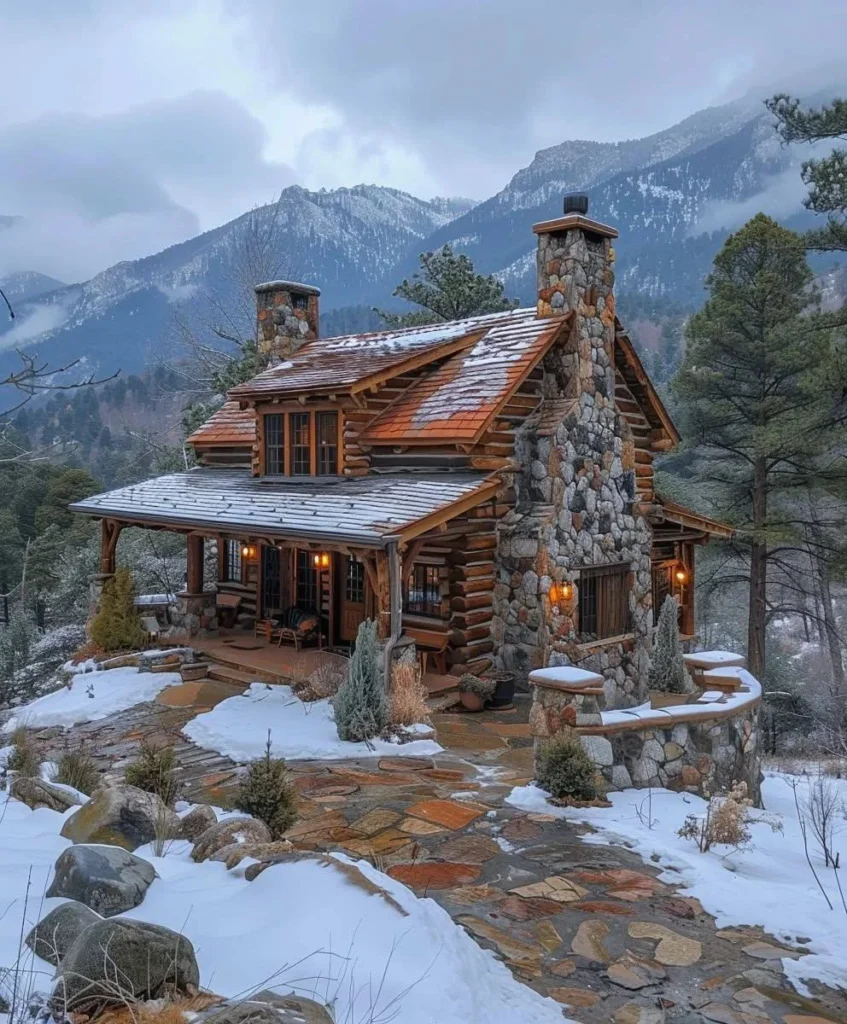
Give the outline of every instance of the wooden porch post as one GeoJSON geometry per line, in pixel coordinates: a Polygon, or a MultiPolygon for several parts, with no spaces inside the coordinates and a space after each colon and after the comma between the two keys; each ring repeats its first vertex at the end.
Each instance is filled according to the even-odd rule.
{"type": "Polygon", "coordinates": [[[386,553],[378,550],[375,557],[376,563],[377,586],[375,594],[377,631],[380,639],[384,639],[390,635],[391,615],[389,562],[386,553]]]}
{"type": "Polygon", "coordinates": [[[682,614],[682,632],[687,635],[693,635],[696,629],[695,620],[694,594],[695,580],[695,553],[693,544],[688,542],[681,545],[682,559],[687,575],[684,591],[684,600],[682,614]]]}
{"type": "Polygon", "coordinates": [[[101,550],[100,575],[114,575],[116,568],[116,548],[121,530],[121,524],[113,520],[103,519],[101,523],[101,550]]]}
{"type": "Polygon", "coordinates": [[[187,538],[187,594],[192,595],[199,595],[203,593],[204,571],[204,539],[201,535],[189,534],[187,538]]]}

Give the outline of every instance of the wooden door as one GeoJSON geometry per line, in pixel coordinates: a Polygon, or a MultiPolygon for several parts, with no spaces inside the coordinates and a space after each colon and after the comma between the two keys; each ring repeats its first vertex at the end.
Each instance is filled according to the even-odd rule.
{"type": "Polygon", "coordinates": [[[349,555],[344,566],[344,576],[341,588],[340,636],[343,641],[351,642],[355,640],[359,625],[364,620],[366,613],[365,605],[366,595],[366,577],[364,565],[349,555]]]}

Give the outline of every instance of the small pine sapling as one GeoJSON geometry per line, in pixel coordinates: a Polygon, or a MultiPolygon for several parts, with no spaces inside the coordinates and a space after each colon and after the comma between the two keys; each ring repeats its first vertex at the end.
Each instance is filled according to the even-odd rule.
{"type": "Polygon", "coordinates": [[[345,741],[358,742],[367,741],[383,732],[389,724],[389,710],[384,684],[384,675],[375,622],[366,619],[359,626],[354,652],[349,662],[347,674],[333,701],[336,724],[339,738],[345,741]]]}
{"type": "Polygon", "coordinates": [[[135,590],[132,575],[126,567],[119,568],[113,578],[106,582],[101,598],[99,610],[92,620],[89,629],[92,641],[103,651],[108,652],[135,650],[145,646],[147,637],[135,607],[135,590]]]}
{"type": "Polygon", "coordinates": [[[124,771],[124,777],[127,784],[157,795],[166,806],[172,806],[176,798],[177,792],[175,752],[172,746],[157,746],[144,739],[140,745],[138,759],[127,765],[124,771]]]}
{"type": "Polygon", "coordinates": [[[541,746],[536,759],[536,783],[558,800],[592,801],[598,798],[597,772],[595,765],[582,746],[577,735],[563,734],[547,741],[541,746]]]}
{"type": "Polygon", "coordinates": [[[676,596],[668,595],[661,607],[656,633],[649,674],[649,686],[653,689],[669,693],[686,693],[690,688],[690,682],[684,663],[678,623],[678,602],[676,596]]]}
{"type": "Polygon", "coordinates": [[[281,839],[283,835],[294,823],[297,817],[296,802],[296,791],[289,777],[284,759],[272,757],[271,735],[269,731],[264,756],[252,762],[240,786],[235,802],[236,808],[262,821],[268,828],[274,841],[281,839]]]}

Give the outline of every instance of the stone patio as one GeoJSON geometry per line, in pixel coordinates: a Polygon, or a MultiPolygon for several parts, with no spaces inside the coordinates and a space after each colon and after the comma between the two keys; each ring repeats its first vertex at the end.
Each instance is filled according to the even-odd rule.
{"type": "MultiPolygon", "coordinates": [[[[733,1024],[847,1024],[847,996],[812,982],[816,1000],[800,998],[785,981],[778,956],[803,953],[786,949],[756,928],[716,930],[713,919],[683,891],[657,880],[658,871],[624,847],[589,846],[580,840],[581,829],[545,814],[525,813],[503,803],[513,786],[529,781],[533,772],[527,698],[518,698],[514,711],[478,714],[448,713],[434,716],[439,740],[447,750],[435,759],[392,758],[289,763],[301,798],[299,819],[288,835],[298,848],[321,851],[338,850],[367,859],[420,894],[436,900],[480,944],[495,951],[522,982],[559,1001],[568,1016],[588,1024],[659,1024],[666,1022],[733,1024]]],[[[73,730],[74,743],[82,740],[107,772],[132,753],[143,736],[159,736],[175,742],[185,799],[229,804],[240,768],[228,759],[185,742],[178,732],[191,717],[238,691],[236,683],[164,690],[160,700],[73,730]]],[[[56,753],[67,740],[50,729],[41,734],[46,754],[56,753]]]]}

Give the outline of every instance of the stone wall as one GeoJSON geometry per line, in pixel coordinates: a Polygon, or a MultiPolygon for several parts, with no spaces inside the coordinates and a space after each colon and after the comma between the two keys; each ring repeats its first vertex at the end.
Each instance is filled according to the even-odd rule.
{"type": "Polygon", "coordinates": [[[568,687],[557,684],[534,683],[530,723],[536,746],[553,737],[573,730],[610,789],[658,787],[707,795],[728,789],[735,781],[744,781],[752,798],[758,803],[760,787],[760,754],[758,742],[758,719],[762,693],[757,683],[728,704],[715,703],[705,707],[698,704],[667,707],[658,713],[648,710],[628,721],[604,721],[602,687],[568,687]]]}
{"type": "Polygon", "coordinates": [[[628,707],[644,701],[652,624],[650,556],[653,530],[635,508],[635,451],[629,427],[615,406],[613,230],[589,231],[580,218],[569,218],[550,226],[538,225],[538,315],[552,318],[575,313],[566,338],[554,345],[544,360],[543,401],[540,415],[527,422],[517,435],[516,454],[523,470],[511,480],[517,495],[515,507],[499,525],[493,631],[500,667],[525,677],[549,657],[549,664],[576,665],[602,673],[606,681],[605,698],[608,707],[628,707]],[[585,646],[578,643],[577,610],[580,566],[623,563],[631,568],[630,632],[622,641],[585,646]],[[573,583],[573,597],[567,605],[550,602],[551,585],[567,580],[573,583]]]}
{"type": "Polygon", "coordinates": [[[304,344],[318,336],[319,326],[319,289],[295,282],[275,281],[256,286],[257,304],[257,343],[260,354],[269,358],[272,362],[287,359],[304,344]]]}
{"type": "Polygon", "coordinates": [[[175,639],[186,638],[218,631],[216,600],[216,592],[210,590],[198,595],[178,594],[175,601],[168,605],[167,616],[170,626],[162,632],[161,636],[175,639]]]}

